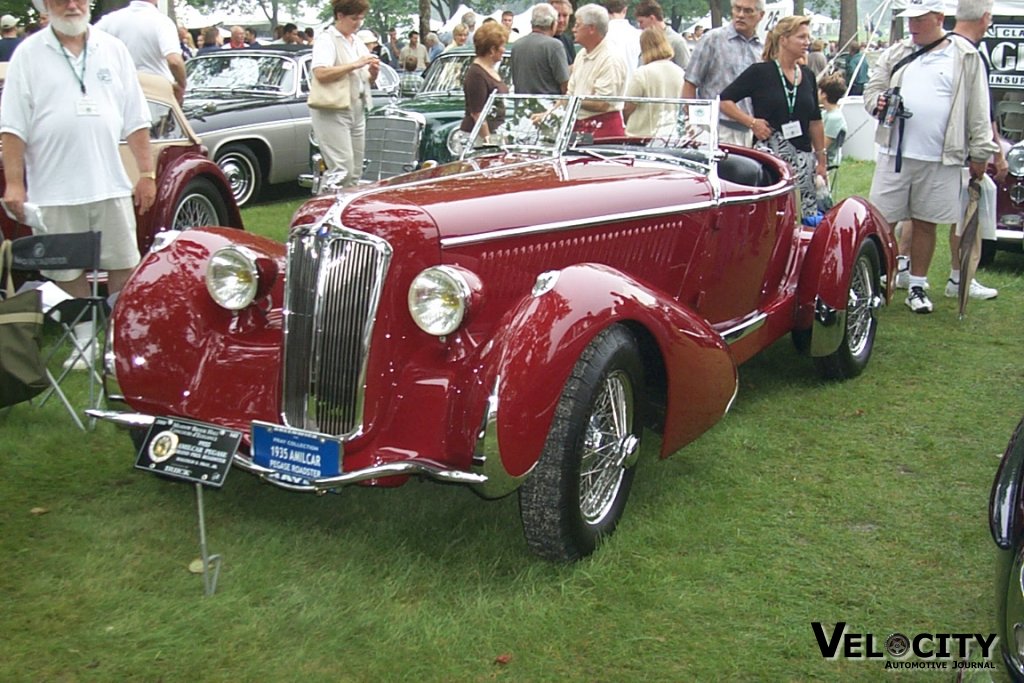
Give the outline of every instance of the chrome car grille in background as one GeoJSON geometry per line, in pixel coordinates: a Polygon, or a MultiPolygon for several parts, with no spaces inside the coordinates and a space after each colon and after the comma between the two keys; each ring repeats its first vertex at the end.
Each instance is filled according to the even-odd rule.
{"type": "Polygon", "coordinates": [[[392,249],[384,240],[356,231],[325,226],[295,232],[289,242],[285,297],[283,367],[283,417],[286,425],[337,436],[349,436],[359,431],[362,424],[366,366],[373,325],[392,249]]]}
{"type": "Polygon", "coordinates": [[[362,178],[371,181],[388,178],[417,169],[421,135],[424,125],[420,120],[407,116],[380,116],[372,115],[367,117],[366,126],[366,142],[365,157],[367,161],[362,178]]]}

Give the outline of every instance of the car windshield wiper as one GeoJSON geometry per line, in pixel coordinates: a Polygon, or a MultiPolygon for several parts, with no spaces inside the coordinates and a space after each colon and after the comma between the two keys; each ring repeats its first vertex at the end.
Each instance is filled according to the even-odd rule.
{"type": "Polygon", "coordinates": [[[285,93],[275,86],[255,84],[242,87],[235,87],[228,90],[232,94],[248,94],[270,96],[283,96],[285,93]]]}
{"type": "Polygon", "coordinates": [[[189,86],[188,90],[186,93],[186,97],[197,94],[202,94],[219,93],[224,92],[224,88],[219,88],[207,86],[189,86]]]}
{"type": "Polygon", "coordinates": [[[625,165],[633,165],[636,158],[635,152],[631,150],[621,150],[603,149],[599,150],[586,147],[574,147],[573,151],[604,161],[615,162],[621,163],[625,165]]]}

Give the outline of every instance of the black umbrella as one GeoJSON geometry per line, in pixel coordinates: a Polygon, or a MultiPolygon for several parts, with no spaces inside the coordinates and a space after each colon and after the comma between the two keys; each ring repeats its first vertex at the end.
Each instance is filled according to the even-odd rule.
{"type": "Polygon", "coordinates": [[[978,207],[980,196],[980,180],[972,177],[968,186],[968,201],[961,224],[963,227],[959,245],[959,259],[960,279],[958,288],[959,310],[959,319],[963,320],[969,298],[970,286],[975,274],[975,265],[978,260],[981,244],[979,225],[978,207]]]}

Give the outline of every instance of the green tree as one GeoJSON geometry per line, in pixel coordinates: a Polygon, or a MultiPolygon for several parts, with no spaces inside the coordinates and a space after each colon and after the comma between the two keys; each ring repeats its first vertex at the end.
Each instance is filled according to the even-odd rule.
{"type": "Polygon", "coordinates": [[[369,11],[364,21],[364,26],[372,30],[380,36],[386,36],[390,27],[405,23],[408,17],[416,14],[419,0],[372,0],[369,11]]]}
{"type": "Polygon", "coordinates": [[[689,25],[689,23],[707,13],[708,7],[707,0],[667,0],[661,3],[665,16],[665,21],[677,31],[684,24],[689,25]]]}

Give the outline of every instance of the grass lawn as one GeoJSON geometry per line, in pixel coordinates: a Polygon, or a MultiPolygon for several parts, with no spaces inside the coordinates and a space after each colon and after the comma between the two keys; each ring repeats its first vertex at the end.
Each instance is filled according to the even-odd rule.
{"type": "MultiPolygon", "coordinates": [[[[864,376],[845,384],[824,384],[786,338],[742,367],[739,396],[730,415],[696,442],[664,462],[656,459],[656,439],[648,438],[628,508],[617,534],[590,559],[567,567],[532,558],[522,538],[515,496],[489,503],[460,488],[415,482],[396,490],[351,489],[321,498],[265,487],[241,471],[231,473],[224,489],[204,495],[209,546],[225,559],[216,596],[203,598],[202,580],[186,568],[199,553],[194,489],[137,472],[128,436],[105,424],[83,436],[56,404],[16,407],[0,420],[0,681],[805,681],[950,680],[949,672],[885,671],[882,661],[826,660],[820,655],[810,623],[848,622],[849,633],[874,633],[879,648],[889,633],[994,632],[993,548],[987,525],[987,500],[998,459],[1024,407],[1020,351],[1024,289],[1024,254],[1003,254],[979,278],[1001,291],[997,301],[972,302],[966,320],[957,321],[955,301],[941,297],[949,263],[943,228],[931,276],[935,314],[915,317],[899,298],[883,310],[874,355],[864,376]]],[[[247,227],[281,239],[300,197],[244,211],[247,227]]],[[[840,171],[840,194],[867,194],[872,165],[848,161],[840,171]]]]}

